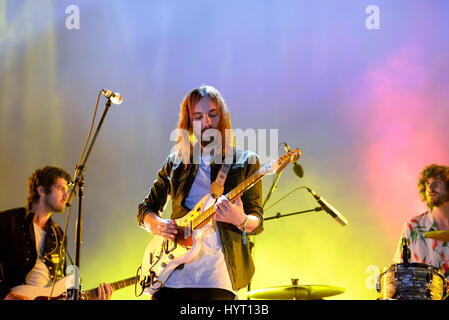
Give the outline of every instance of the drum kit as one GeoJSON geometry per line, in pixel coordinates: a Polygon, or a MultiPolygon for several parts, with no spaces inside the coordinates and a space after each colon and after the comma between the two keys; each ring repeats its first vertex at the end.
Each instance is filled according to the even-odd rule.
{"type": "MultiPolygon", "coordinates": [[[[441,270],[426,264],[409,262],[410,254],[407,244],[405,237],[402,241],[402,258],[403,262],[386,267],[379,277],[376,290],[380,293],[379,300],[445,300],[447,292],[447,282],[441,270]]],[[[433,231],[425,233],[424,237],[444,241],[449,241],[449,230],[444,230],[440,231],[433,231]]]]}
{"type": "MultiPolygon", "coordinates": [[[[409,262],[410,252],[408,248],[406,239],[402,240],[402,263],[394,264],[386,267],[380,275],[376,286],[379,293],[379,300],[442,300],[446,299],[448,292],[447,281],[443,275],[442,271],[430,265],[419,263],[409,262]]],[[[292,279],[292,284],[288,286],[280,286],[250,291],[248,294],[248,299],[279,300],[321,300],[326,297],[334,296],[345,292],[345,288],[323,285],[298,285],[298,279],[292,279]]],[[[425,233],[425,237],[443,241],[449,241],[449,230],[433,231],[425,233]]]]}

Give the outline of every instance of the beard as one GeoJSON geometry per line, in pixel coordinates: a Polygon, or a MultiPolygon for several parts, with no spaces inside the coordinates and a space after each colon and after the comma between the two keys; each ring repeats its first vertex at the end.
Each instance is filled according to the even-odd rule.
{"type": "Polygon", "coordinates": [[[433,199],[429,196],[427,200],[427,203],[428,205],[431,209],[436,208],[437,208],[448,202],[449,202],[449,196],[447,193],[443,195],[439,194],[435,197],[433,199]]]}
{"type": "Polygon", "coordinates": [[[195,134],[195,137],[199,140],[202,147],[205,147],[209,145],[212,149],[213,148],[217,145],[221,145],[221,132],[217,129],[210,127],[201,130],[201,135],[195,134]],[[206,134],[204,133],[208,130],[212,130],[206,134]]]}
{"type": "Polygon", "coordinates": [[[44,203],[48,210],[52,211],[50,212],[60,213],[64,212],[65,208],[65,203],[58,203],[56,204],[51,202],[49,198],[45,196],[44,203]]]}

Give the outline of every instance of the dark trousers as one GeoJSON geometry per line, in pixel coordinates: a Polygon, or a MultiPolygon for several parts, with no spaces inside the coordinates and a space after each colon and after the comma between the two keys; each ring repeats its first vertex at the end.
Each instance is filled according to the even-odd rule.
{"type": "Polygon", "coordinates": [[[193,300],[235,300],[236,298],[235,294],[227,290],[215,288],[173,288],[163,287],[154,294],[152,296],[152,300],[168,301],[173,300],[182,300],[186,301],[193,300]]]}

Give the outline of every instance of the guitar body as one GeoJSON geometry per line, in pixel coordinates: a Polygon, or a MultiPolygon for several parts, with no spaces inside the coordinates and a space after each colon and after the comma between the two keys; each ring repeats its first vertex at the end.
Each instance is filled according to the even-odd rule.
{"type": "Polygon", "coordinates": [[[141,267],[142,271],[140,280],[146,282],[144,293],[148,295],[152,295],[165,285],[166,282],[174,270],[184,264],[188,263],[198,256],[199,252],[201,251],[204,232],[201,228],[209,221],[211,217],[202,223],[192,232],[191,222],[193,218],[202,213],[206,209],[214,205],[215,201],[209,194],[202,198],[190,212],[185,216],[174,221],[180,228],[175,241],[169,240],[158,235],[154,235],[147,247],[145,251],[141,267]]]}
{"type": "MultiPolygon", "coordinates": [[[[197,256],[201,249],[202,245],[202,230],[195,230],[193,236],[193,245],[187,248],[178,245],[167,253],[160,249],[165,247],[168,240],[155,234],[146,249],[145,252],[142,264],[142,270],[150,270],[149,277],[153,276],[148,287],[145,288],[144,293],[148,295],[152,295],[165,285],[166,282],[175,269],[182,265],[190,262],[197,256]],[[157,259],[156,264],[154,259],[157,259]]],[[[141,280],[145,278],[144,274],[141,275],[141,280]]]]}
{"type": "Polygon", "coordinates": [[[74,287],[75,283],[75,275],[70,275],[61,279],[56,282],[52,294],[52,285],[45,287],[37,287],[29,285],[23,285],[17,286],[11,289],[14,293],[25,296],[31,300],[47,300],[51,293],[51,300],[55,300],[64,299],[65,294],[68,288],[74,287]]]}

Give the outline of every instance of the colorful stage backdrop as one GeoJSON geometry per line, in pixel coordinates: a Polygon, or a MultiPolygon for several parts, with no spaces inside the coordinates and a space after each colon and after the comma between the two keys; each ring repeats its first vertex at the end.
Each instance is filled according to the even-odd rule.
{"type": "MultiPolygon", "coordinates": [[[[137,203],[143,200],[171,146],[170,134],[176,125],[180,101],[189,90],[202,84],[211,84],[222,92],[230,108],[234,129],[278,129],[278,143],[283,141],[302,150],[301,164],[305,172],[303,179],[295,177],[289,165],[282,174],[268,206],[298,186],[308,186],[324,197],[348,219],[349,224],[343,227],[325,213],[307,213],[265,222],[265,231],[255,238],[255,273],[250,289],[289,285],[294,277],[301,284],[342,286],[347,292],[329,299],[377,299],[375,285],[377,273],[390,264],[404,220],[425,211],[416,187],[418,174],[426,164],[449,164],[449,41],[449,4],[445,1],[331,1],[138,1],[0,0],[0,202],[2,210],[24,205],[26,197],[26,180],[35,169],[46,164],[61,166],[73,173],[88,134],[98,93],[103,88],[121,92],[125,102],[110,109],[87,166],[84,205],[84,221],[81,269],[84,289],[130,277],[135,274],[151,236],[136,225],[137,203]]],[[[317,203],[304,189],[300,189],[266,212],[266,217],[316,208],[317,203]]],[[[77,203],[75,199],[69,223],[69,251],[74,259],[74,234],[77,203]]],[[[114,293],[113,299],[148,299],[135,297],[133,286],[114,293]]],[[[273,180],[272,176],[263,180],[265,197],[273,180]]],[[[64,226],[66,215],[57,215],[55,221],[64,226]]],[[[98,113],[103,113],[105,100],[101,97],[98,113]]],[[[246,289],[239,291],[240,298],[246,299],[246,289]]]]}

